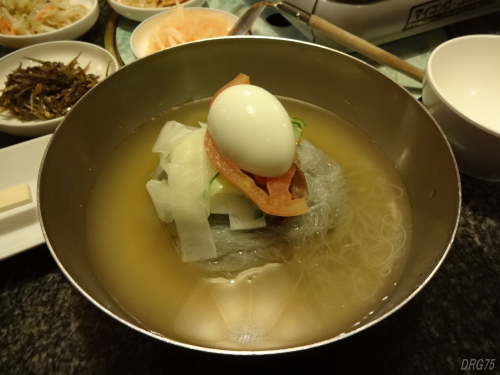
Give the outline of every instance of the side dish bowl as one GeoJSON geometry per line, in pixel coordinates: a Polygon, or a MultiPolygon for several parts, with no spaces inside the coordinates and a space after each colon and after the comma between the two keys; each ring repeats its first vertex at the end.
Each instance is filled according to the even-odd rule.
{"type": "Polygon", "coordinates": [[[446,138],[426,109],[403,88],[372,67],[346,54],[312,44],[275,38],[249,37],[231,37],[205,40],[182,45],[159,52],[134,62],[102,82],[79,102],[54,133],[43,161],[39,179],[39,215],[47,244],[62,271],[79,291],[104,312],[131,328],[162,341],[188,348],[216,353],[247,355],[281,353],[311,348],[333,342],[363,330],[388,317],[415,296],[430,279],[443,261],[455,236],[460,210],[461,193],[458,169],[446,138]],[[406,188],[412,209],[412,233],[407,264],[393,292],[385,298],[382,306],[343,334],[286,349],[249,351],[220,350],[157,334],[123,309],[122,305],[110,294],[97,276],[88,250],[87,225],[87,204],[100,173],[116,148],[143,124],[167,110],[192,101],[210,97],[225,83],[235,77],[239,72],[251,76],[253,84],[264,87],[275,95],[292,98],[316,105],[345,119],[367,135],[384,153],[398,171],[406,188]]]}
{"type": "Polygon", "coordinates": [[[500,35],[471,35],[450,40],[437,47],[430,56],[423,86],[423,102],[445,133],[452,147],[461,172],[476,178],[493,181],[500,181],[500,75],[498,71],[498,63],[500,59],[500,35]]]}
{"type": "MultiPolygon", "coordinates": [[[[88,43],[75,41],[57,41],[37,45],[24,48],[14,52],[0,59],[0,77],[3,77],[0,83],[0,90],[5,87],[6,77],[21,64],[24,68],[39,64],[28,59],[31,58],[46,61],[52,61],[61,62],[67,64],[79,55],[78,60],[78,64],[83,68],[89,65],[87,72],[100,76],[100,80],[118,70],[119,65],[115,58],[106,50],[96,45],[88,43]]],[[[45,120],[22,121],[7,111],[0,112],[0,131],[15,135],[33,137],[52,133],[63,119],[62,117],[49,120],[45,120]]]]}
{"type": "MultiPolygon", "coordinates": [[[[168,12],[173,6],[166,7],[152,8],[145,8],[130,6],[122,4],[120,0],[107,0],[111,8],[116,12],[122,16],[129,19],[140,22],[145,20],[148,18],[156,15],[163,12],[168,12]]],[[[198,7],[202,6],[205,2],[205,0],[189,0],[182,3],[182,7],[198,7]]]]}
{"type": "Polygon", "coordinates": [[[12,48],[17,49],[36,44],[54,41],[65,40],[72,40],[78,38],[89,30],[97,21],[99,14],[99,5],[98,0],[71,0],[71,4],[79,4],[85,6],[88,10],[85,16],[77,21],[59,29],[47,32],[31,35],[10,35],[0,34],[0,44],[12,48]]]}
{"type": "MultiPolygon", "coordinates": [[[[162,23],[166,23],[166,19],[170,12],[163,12],[144,21],[135,29],[130,38],[130,44],[133,55],[137,59],[141,58],[151,53],[148,50],[152,35],[162,23]]],[[[227,21],[228,25],[232,28],[238,20],[238,17],[230,13],[218,9],[202,8],[190,8],[189,11],[203,13],[201,12],[212,13],[218,15],[222,15],[227,21]]]]}

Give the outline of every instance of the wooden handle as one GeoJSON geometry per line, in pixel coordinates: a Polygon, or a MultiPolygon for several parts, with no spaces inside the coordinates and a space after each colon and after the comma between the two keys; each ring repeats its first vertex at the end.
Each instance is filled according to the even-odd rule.
{"type": "Polygon", "coordinates": [[[315,15],[311,15],[308,25],[310,27],[321,32],[333,40],[382,64],[390,67],[422,83],[424,76],[424,71],[418,68],[372,44],[330,23],[315,15]]]}

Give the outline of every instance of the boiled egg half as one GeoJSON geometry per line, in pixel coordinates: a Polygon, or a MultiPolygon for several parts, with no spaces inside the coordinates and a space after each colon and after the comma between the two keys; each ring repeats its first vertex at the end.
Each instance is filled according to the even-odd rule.
{"type": "Polygon", "coordinates": [[[264,177],[276,177],[285,174],[291,166],[294,159],[296,146],[293,128],[289,115],[277,98],[267,91],[254,85],[243,84],[230,87],[221,92],[213,102],[208,115],[208,130],[220,154],[234,163],[242,170],[264,177]]]}

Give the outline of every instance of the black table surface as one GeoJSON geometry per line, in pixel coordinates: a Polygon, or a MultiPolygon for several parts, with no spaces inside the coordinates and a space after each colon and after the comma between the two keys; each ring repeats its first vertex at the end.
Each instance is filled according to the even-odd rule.
{"type": "MultiPolygon", "coordinates": [[[[489,362],[488,369],[461,370],[474,359],[485,366],[487,359],[500,361],[500,184],[481,181],[462,175],[463,206],[456,238],[444,263],[426,287],[406,305],[387,319],[356,335],[326,346],[288,354],[246,357],[212,354],[190,350],[163,343],[122,325],[97,308],[76,290],[59,269],[45,244],[0,261],[0,374],[120,374],[201,373],[205,374],[242,373],[312,373],[413,374],[500,373],[500,363],[489,362]]],[[[500,12],[455,25],[449,31],[458,35],[478,33],[498,33],[500,29],[500,12]]],[[[80,39],[103,46],[104,30],[111,11],[105,1],[100,0],[101,14],[98,23],[80,39]]],[[[28,139],[0,133],[0,149],[28,139]]],[[[12,51],[0,46],[0,57],[12,51]]]]}

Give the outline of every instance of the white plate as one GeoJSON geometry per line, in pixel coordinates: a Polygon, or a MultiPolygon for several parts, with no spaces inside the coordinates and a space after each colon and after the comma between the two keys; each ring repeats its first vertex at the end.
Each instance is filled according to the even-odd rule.
{"type": "Polygon", "coordinates": [[[38,245],[44,243],[44,239],[39,222],[37,212],[37,198],[36,196],[38,175],[43,155],[50,139],[52,135],[48,135],[43,137],[38,138],[0,150],[0,190],[23,184],[28,184],[30,188],[33,199],[31,203],[0,213],[0,259],[4,258],[38,245]]]}
{"type": "MultiPolygon", "coordinates": [[[[80,53],[78,60],[79,65],[84,68],[90,63],[87,73],[99,75],[101,80],[106,77],[106,71],[109,75],[117,71],[119,66],[114,56],[104,49],[96,45],[88,43],[76,41],[56,41],[28,47],[18,50],[0,59],[0,90],[5,87],[6,77],[22,63],[23,67],[38,65],[36,62],[26,59],[26,57],[46,61],[52,61],[61,62],[67,64],[72,60],[80,53]]],[[[44,135],[52,133],[64,117],[51,120],[43,121],[42,120],[22,122],[7,111],[0,113],[0,131],[15,135],[33,137],[44,135]]]]}

